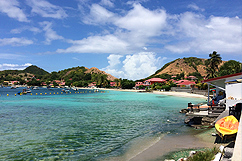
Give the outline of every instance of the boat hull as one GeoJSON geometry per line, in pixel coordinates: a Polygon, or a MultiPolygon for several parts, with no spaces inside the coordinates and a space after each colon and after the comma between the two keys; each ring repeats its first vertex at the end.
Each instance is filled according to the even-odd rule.
{"type": "Polygon", "coordinates": [[[226,137],[229,138],[227,137],[232,137],[236,136],[236,135],[238,131],[238,127],[239,123],[237,119],[232,115],[222,118],[216,122],[215,127],[216,130],[218,134],[222,139],[226,137]]]}

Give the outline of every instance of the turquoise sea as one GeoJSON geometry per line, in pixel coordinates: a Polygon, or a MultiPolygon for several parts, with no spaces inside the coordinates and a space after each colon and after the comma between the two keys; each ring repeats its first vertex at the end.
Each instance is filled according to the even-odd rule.
{"type": "Polygon", "coordinates": [[[138,142],[144,142],[144,144],[149,144],[143,141],[149,138],[157,138],[166,134],[170,135],[180,133],[188,133],[192,130],[183,123],[185,118],[184,114],[180,114],[179,110],[187,107],[187,102],[199,103],[205,100],[194,98],[186,98],[162,95],[158,95],[150,93],[123,92],[117,91],[103,91],[95,92],[92,90],[85,90],[73,91],[67,94],[65,93],[61,94],[61,89],[54,89],[50,90],[44,89],[36,90],[32,90],[32,95],[29,94],[20,96],[13,95],[22,89],[0,88],[0,155],[0,160],[100,160],[109,159],[115,157],[121,157],[129,152],[132,146],[138,142]]]}

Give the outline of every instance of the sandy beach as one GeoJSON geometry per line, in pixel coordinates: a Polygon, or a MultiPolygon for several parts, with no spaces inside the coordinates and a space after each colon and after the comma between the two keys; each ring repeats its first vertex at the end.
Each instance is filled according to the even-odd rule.
{"type": "MultiPolygon", "coordinates": [[[[139,154],[130,159],[130,161],[149,161],[154,160],[158,161],[163,161],[164,157],[161,157],[170,152],[183,150],[188,149],[190,149],[211,148],[215,146],[214,141],[215,137],[211,136],[211,132],[206,133],[205,131],[206,134],[191,134],[172,136],[167,135],[155,144],[142,152],[139,154]]],[[[167,159],[172,159],[170,158],[165,158],[167,159]]]]}
{"type": "Polygon", "coordinates": [[[199,98],[203,98],[207,99],[207,97],[203,95],[196,94],[183,92],[174,92],[172,91],[168,92],[154,91],[153,92],[154,94],[169,95],[171,96],[184,97],[199,98]]]}
{"type": "Polygon", "coordinates": [[[215,137],[211,135],[216,130],[212,129],[207,129],[209,130],[203,130],[195,131],[189,134],[166,135],[162,137],[157,141],[149,142],[145,149],[144,146],[145,141],[141,140],[141,144],[137,143],[127,153],[122,156],[121,156],[110,158],[106,161],[116,160],[121,161],[162,161],[165,159],[172,159],[170,158],[164,158],[164,155],[168,154],[171,152],[175,152],[183,150],[191,149],[212,148],[219,145],[214,144],[215,138],[215,137]]]}
{"type": "MultiPolygon", "coordinates": [[[[202,98],[207,99],[207,96],[196,94],[184,92],[167,91],[166,92],[162,91],[154,91],[152,92],[148,92],[150,93],[164,95],[174,96],[181,97],[199,98],[202,98]]],[[[144,92],[144,90],[140,90],[126,89],[113,89],[99,88],[99,90],[112,90],[119,91],[134,92],[144,92]]]]}

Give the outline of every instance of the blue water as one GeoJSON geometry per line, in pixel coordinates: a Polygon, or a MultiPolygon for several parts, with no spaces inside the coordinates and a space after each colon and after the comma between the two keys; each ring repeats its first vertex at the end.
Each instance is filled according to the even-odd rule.
{"type": "Polygon", "coordinates": [[[187,107],[188,102],[198,103],[203,100],[195,98],[185,98],[161,95],[157,95],[149,93],[124,92],[114,91],[103,91],[95,92],[92,90],[87,90],[71,91],[71,93],[61,93],[60,89],[47,90],[47,89],[34,90],[32,94],[17,96],[14,95],[19,89],[0,88],[0,146],[0,160],[99,160],[124,154],[132,141],[136,139],[170,133],[171,134],[189,132],[189,128],[184,125],[184,114],[180,114],[179,109],[187,107]]]}

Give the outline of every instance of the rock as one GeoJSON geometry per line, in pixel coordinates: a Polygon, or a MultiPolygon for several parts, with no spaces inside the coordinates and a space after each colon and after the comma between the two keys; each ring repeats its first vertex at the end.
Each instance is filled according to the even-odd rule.
{"type": "Polygon", "coordinates": [[[224,158],[231,158],[233,154],[234,149],[233,148],[229,148],[228,147],[224,148],[224,158]]]}
{"type": "Polygon", "coordinates": [[[184,122],[184,123],[189,124],[192,118],[191,117],[187,117],[184,122]]]}
{"type": "Polygon", "coordinates": [[[182,109],[181,108],[180,113],[188,113],[190,111],[187,109],[182,109]]]}

